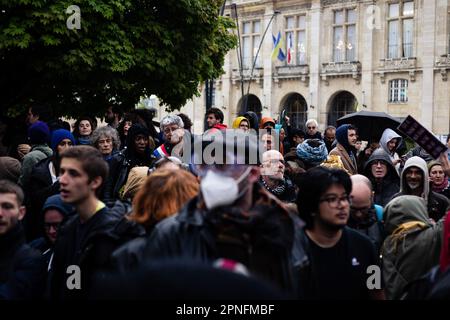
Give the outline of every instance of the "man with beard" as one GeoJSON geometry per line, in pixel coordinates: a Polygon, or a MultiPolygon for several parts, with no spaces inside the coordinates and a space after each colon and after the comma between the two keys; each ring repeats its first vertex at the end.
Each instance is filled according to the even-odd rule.
{"type": "Polygon", "coordinates": [[[424,199],[427,207],[429,217],[435,221],[440,220],[445,214],[449,208],[449,202],[446,197],[430,190],[429,177],[427,165],[425,161],[421,157],[415,156],[408,159],[405,164],[401,177],[400,188],[400,192],[394,195],[393,198],[403,195],[412,195],[420,197],[424,199]]]}
{"type": "Polygon", "coordinates": [[[341,300],[364,299],[384,299],[384,292],[377,286],[373,289],[368,288],[367,283],[368,278],[367,267],[378,264],[376,250],[370,239],[354,230],[346,227],[349,218],[350,208],[350,194],[352,190],[352,183],[348,174],[341,170],[330,169],[322,167],[317,167],[309,170],[301,176],[299,183],[299,192],[297,200],[299,215],[306,223],[305,230],[301,237],[302,245],[306,252],[309,263],[301,265],[301,276],[299,281],[302,285],[302,297],[308,299],[337,299],[341,300]]]}
{"type": "Polygon", "coordinates": [[[111,127],[115,129],[117,129],[121,120],[122,120],[123,112],[119,107],[115,106],[109,106],[106,111],[105,114],[104,119],[107,124],[111,127]]]}
{"type": "Polygon", "coordinates": [[[261,176],[260,180],[265,189],[274,195],[279,199],[284,202],[295,202],[296,196],[295,187],[289,178],[284,177],[285,162],[283,156],[279,151],[274,150],[270,150],[263,153],[262,158],[261,172],[261,176]]]}

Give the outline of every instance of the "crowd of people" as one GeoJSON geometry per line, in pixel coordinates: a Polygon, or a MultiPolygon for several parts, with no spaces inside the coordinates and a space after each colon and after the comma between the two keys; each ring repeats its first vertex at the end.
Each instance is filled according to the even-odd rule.
{"type": "Polygon", "coordinates": [[[228,129],[222,111],[216,108],[208,109],[205,115],[206,130],[200,137],[191,134],[192,121],[184,114],[164,116],[157,125],[152,111],[143,109],[123,113],[118,107],[109,107],[105,112],[106,126],[98,126],[96,117],[82,116],[73,124],[49,117],[43,106],[31,106],[26,117],[26,129],[18,130],[4,118],[0,118],[0,298],[9,300],[32,299],[64,300],[73,299],[161,299],[192,298],[215,299],[369,299],[376,300],[450,298],[450,220],[446,218],[450,209],[450,156],[445,152],[436,160],[418,146],[406,149],[403,137],[387,127],[378,141],[369,141],[364,149],[358,135],[358,128],[349,124],[326,127],[322,135],[316,120],[310,118],[301,129],[293,127],[287,115],[281,123],[270,117],[260,118],[250,111],[232,121],[232,128],[228,129]],[[207,160],[194,162],[193,152],[210,150],[221,146],[210,153],[207,160]],[[238,139],[226,139],[231,133],[238,139]]]}

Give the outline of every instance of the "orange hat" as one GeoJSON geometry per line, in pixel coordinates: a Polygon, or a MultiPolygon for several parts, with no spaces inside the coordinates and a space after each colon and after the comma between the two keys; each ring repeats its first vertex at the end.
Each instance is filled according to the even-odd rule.
{"type": "Polygon", "coordinates": [[[260,124],[260,128],[263,129],[265,124],[270,122],[274,124],[275,126],[275,122],[273,118],[271,117],[263,117],[261,120],[260,124]]]}

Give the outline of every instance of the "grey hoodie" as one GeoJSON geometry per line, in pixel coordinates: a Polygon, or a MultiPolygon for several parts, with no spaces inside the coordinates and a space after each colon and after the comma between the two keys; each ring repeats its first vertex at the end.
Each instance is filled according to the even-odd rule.
{"type": "Polygon", "coordinates": [[[406,182],[406,175],[407,169],[411,167],[415,167],[419,168],[422,172],[423,178],[422,185],[423,183],[423,190],[422,197],[427,204],[430,189],[429,191],[429,176],[426,161],[419,157],[416,156],[409,158],[406,162],[402,172],[400,186],[400,193],[404,195],[409,194],[409,188],[406,182]]]}
{"type": "Polygon", "coordinates": [[[402,137],[396,133],[396,132],[391,129],[387,128],[388,129],[385,129],[380,140],[380,145],[385,151],[387,153],[391,156],[391,160],[394,155],[396,150],[397,150],[400,145],[402,141],[402,137]],[[392,152],[390,152],[387,145],[390,140],[395,139],[393,138],[397,138],[398,140],[395,150],[392,152]]]}

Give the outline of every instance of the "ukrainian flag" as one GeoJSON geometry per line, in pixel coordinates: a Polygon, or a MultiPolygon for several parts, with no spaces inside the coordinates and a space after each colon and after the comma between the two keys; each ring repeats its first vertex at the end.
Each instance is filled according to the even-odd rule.
{"type": "Polygon", "coordinates": [[[280,30],[276,38],[273,34],[272,36],[274,45],[274,48],[272,54],[272,59],[278,58],[278,60],[283,61],[287,58],[286,57],[282,49],[283,47],[283,42],[282,40],[280,30]]]}

